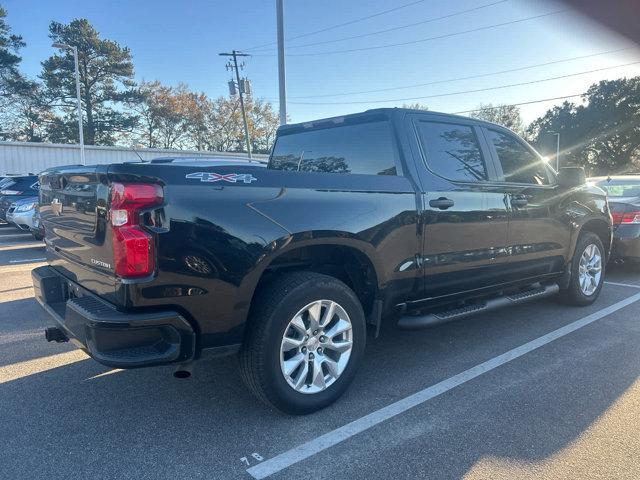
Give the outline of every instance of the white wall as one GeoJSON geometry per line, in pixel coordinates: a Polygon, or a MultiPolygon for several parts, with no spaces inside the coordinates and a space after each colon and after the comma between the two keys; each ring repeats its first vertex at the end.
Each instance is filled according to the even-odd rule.
{"type": "MultiPolygon", "coordinates": [[[[14,174],[38,173],[46,168],[63,165],[80,164],[80,150],[78,145],[19,142],[0,142],[0,175],[9,173],[14,174]]],[[[131,149],[124,147],[85,146],[86,164],[103,164],[118,163],[128,161],[139,161],[138,155],[131,149]]],[[[144,160],[162,157],[230,156],[234,157],[245,156],[241,153],[213,152],[155,149],[135,149],[144,160]]],[[[253,155],[258,158],[265,158],[265,155],[253,155]]]]}

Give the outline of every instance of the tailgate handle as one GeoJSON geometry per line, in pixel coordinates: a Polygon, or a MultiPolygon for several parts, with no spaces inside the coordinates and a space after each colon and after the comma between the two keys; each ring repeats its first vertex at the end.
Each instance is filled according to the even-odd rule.
{"type": "Polygon", "coordinates": [[[444,197],[440,197],[440,198],[432,200],[429,201],[429,205],[434,208],[437,208],[443,210],[447,209],[454,206],[454,201],[450,199],[444,197]]]}

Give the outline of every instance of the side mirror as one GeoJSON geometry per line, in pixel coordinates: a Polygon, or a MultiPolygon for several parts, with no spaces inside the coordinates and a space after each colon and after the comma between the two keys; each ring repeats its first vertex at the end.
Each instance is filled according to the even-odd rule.
{"type": "Polygon", "coordinates": [[[562,187],[569,188],[577,187],[586,184],[586,176],[585,171],[583,167],[563,167],[559,169],[557,179],[558,185],[562,187]]]}

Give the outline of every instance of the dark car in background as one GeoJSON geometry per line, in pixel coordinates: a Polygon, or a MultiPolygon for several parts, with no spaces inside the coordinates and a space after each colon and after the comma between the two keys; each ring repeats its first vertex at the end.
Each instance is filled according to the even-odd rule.
{"type": "Polygon", "coordinates": [[[6,216],[11,204],[19,200],[31,197],[38,196],[38,177],[35,175],[26,175],[24,176],[11,176],[3,178],[0,182],[0,222],[6,222],[6,216]]]}
{"type": "Polygon", "coordinates": [[[624,176],[602,177],[591,178],[590,181],[607,192],[613,223],[613,242],[611,260],[616,261],[633,262],[640,266],[640,175],[628,175],[624,176]]]}

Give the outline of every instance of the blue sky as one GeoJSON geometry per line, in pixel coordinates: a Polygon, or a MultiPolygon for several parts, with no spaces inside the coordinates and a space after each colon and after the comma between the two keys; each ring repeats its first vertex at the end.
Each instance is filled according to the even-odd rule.
{"type": "MultiPolygon", "coordinates": [[[[493,28],[405,45],[344,53],[301,56],[295,54],[355,49],[421,40],[523,19],[565,9],[564,4],[537,0],[427,0],[373,18],[287,42],[287,64],[288,112],[294,122],[364,110],[413,102],[412,97],[430,96],[502,86],[617,66],[640,60],[640,49],[570,11],[493,28]],[[322,95],[401,87],[518,68],[626,48],[622,51],[503,74],[365,94],[316,97],[322,95]],[[472,9],[476,10],[381,34],[299,48],[294,46],[338,39],[411,24],[472,9]]],[[[218,0],[0,0],[9,13],[8,20],[15,32],[23,36],[28,45],[23,51],[23,71],[34,78],[40,72],[40,62],[52,53],[47,33],[50,20],[65,22],[81,17],[87,18],[103,36],[130,47],[133,55],[137,80],[156,80],[172,86],[184,81],[190,88],[214,96],[226,94],[230,75],[224,70],[225,59],[216,54],[233,49],[244,49],[275,41],[275,0],[222,1],[218,0]]],[[[580,93],[596,80],[640,75],[640,63],[551,81],[485,91],[416,100],[437,111],[452,112],[466,111],[482,103],[516,103],[580,93]]],[[[285,0],[285,37],[292,37],[415,2],[411,0],[285,0]]],[[[277,60],[268,46],[246,61],[245,74],[253,81],[254,95],[272,100],[277,110],[277,60]]],[[[557,101],[521,106],[523,117],[528,123],[557,101]]]]}

